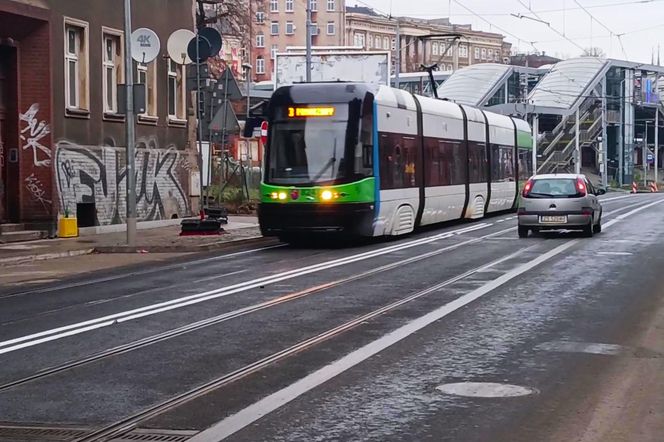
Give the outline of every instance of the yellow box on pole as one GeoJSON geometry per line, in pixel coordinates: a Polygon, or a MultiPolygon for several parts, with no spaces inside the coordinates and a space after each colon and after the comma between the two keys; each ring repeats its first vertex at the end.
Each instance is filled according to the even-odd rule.
{"type": "Polygon", "coordinates": [[[58,228],[58,236],[61,238],[67,238],[78,237],[78,232],[77,217],[63,217],[59,219],[58,228]]]}

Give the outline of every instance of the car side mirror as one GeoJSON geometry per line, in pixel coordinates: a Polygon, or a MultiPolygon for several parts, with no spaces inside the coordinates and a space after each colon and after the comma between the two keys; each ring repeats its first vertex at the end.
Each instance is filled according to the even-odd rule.
{"type": "Polygon", "coordinates": [[[596,195],[602,195],[606,194],[606,190],[602,188],[598,188],[596,191],[596,195]]]}

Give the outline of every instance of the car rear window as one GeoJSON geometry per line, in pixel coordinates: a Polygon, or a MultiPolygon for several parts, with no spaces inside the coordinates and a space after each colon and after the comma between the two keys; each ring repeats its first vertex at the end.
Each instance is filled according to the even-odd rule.
{"type": "Polygon", "coordinates": [[[536,179],[528,196],[534,198],[565,198],[574,197],[578,194],[576,186],[576,180],[568,178],[553,178],[549,179],[536,179]]]}

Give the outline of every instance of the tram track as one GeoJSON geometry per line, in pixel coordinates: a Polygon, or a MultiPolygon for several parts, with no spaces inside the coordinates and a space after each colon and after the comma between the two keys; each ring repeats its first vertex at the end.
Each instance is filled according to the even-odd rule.
{"type": "Polygon", "coordinates": [[[211,326],[220,324],[231,320],[313,295],[345,284],[363,279],[404,266],[425,260],[456,249],[483,241],[506,233],[515,230],[515,226],[479,237],[474,238],[417,256],[404,259],[346,277],[275,298],[189,324],[100,352],[78,360],[47,368],[29,376],[0,385],[0,392],[76,368],[132,351],[211,326]]]}
{"type": "MultiPolygon", "coordinates": [[[[112,424],[94,431],[77,440],[77,442],[106,441],[132,430],[139,424],[217,389],[223,387],[269,366],[282,361],[300,352],[304,351],[353,329],[368,321],[395,310],[404,305],[417,300],[471,276],[484,271],[504,262],[520,256],[537,245],[531,245],[520,249],[515,252],[469,270],[446,280],[381,307],[295,344],[219,377],[179,395],[175,396],[112,424]]],[[[479,241],[483,238],[478,238],[473,241],[479,241]]],[[[494,235],[505,232],[495,232],[494,235]]]]}
{"type": "MultiPolygon", "coordinates": [[[[431,258],[462,247],[472,245],[493,237],[498,237],[517,228],[511,227],[505,229],[448,246],[417,256],[399,260],[385,265],[336,280],[277,297],[260,303],[234,310],[144,338],[90,355],[83,358],[43,369],[36,373],[0,385],[1,392],[60,373],[117,356],[193,332],[199,330],[294,301],[356,281],[431,258]]],[[[606,213],[605,216],[620,212],[647,203],[647,201],[640,202],[621,207],[606,213]]],[[[461,233],[473,232],[464,229],[461,233]]]]}

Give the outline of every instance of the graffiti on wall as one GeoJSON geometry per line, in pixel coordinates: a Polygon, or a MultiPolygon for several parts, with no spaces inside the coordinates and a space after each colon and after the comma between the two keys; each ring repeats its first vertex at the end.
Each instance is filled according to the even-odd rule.
{"type": "Polygon", "coordinates": [[[26,187],[32,198],[34,200],[40,203],[48,213],[50,211],[50,207],[52,204],[52,200],[47,199],[47,194],[44,188],[44,185],[34,173],[33,173],[25,179],[26,187]]]}
{"type": "MultiPolygon", "coordinates": [[[[105,146],[97,147],[80,146],[69,142],[59,142],[56,147],[56,178],[61,210],[75,211],[78,203],[95,203],[98,221],[100,225],[123,223],[126,217],[126,179],[127,175],[125,155],[126,150],[122,147],[105,146]]],[[[135,159],[136,169],[137,217],[141,220],[169,219],[186,215],[189,211],[187,195],[181,183],[179,164],[181,153],[173,147],[158,149],[154,140],[138,142],[135,159]]]]}
{"type": "Polygon", "coordinates": [[[45,167],[50,166],[52,151],[40,142],[50,133],[50,125],[43,120],[39,121],[37,114],[39,113],[39,104],[35,103],[30,106],[27,112],[23,113],[19,113],[19,119],[21,123],[25,123],[25,127],[21,127],[20,138],[24,143],[22,147],[23,150],[32,149],[34,165],[38,167],[45,167]]]}

